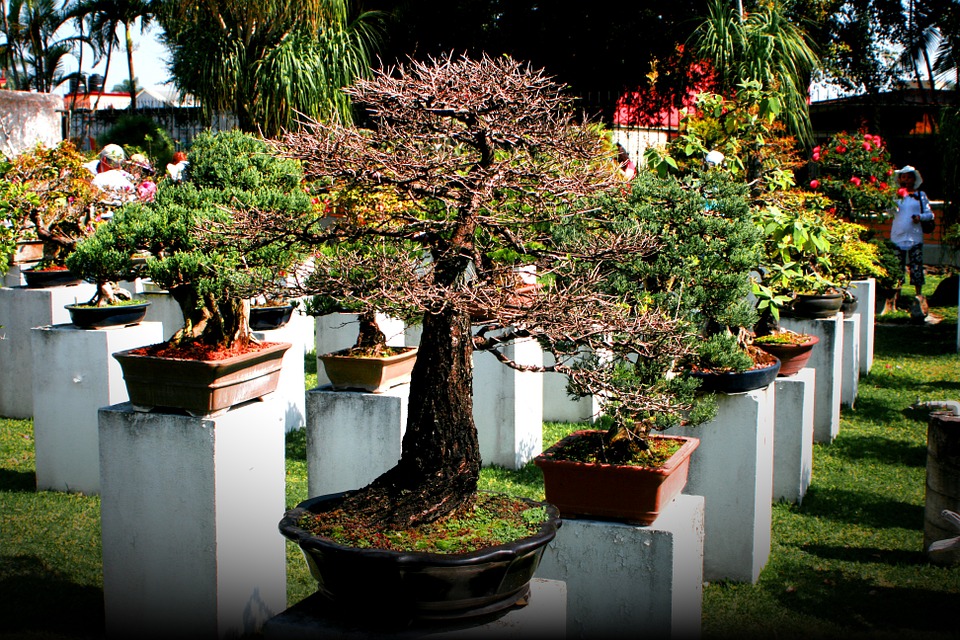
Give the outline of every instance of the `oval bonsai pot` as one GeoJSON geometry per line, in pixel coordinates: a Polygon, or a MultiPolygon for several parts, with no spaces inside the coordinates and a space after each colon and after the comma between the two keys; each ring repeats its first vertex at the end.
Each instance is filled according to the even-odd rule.
{"type": "Polygon", "coordinates": [[[27,288],[44,288],[58,286],[74,285],[79,283],[83,280],[67,269],[43,270],[38,270],[34,269],[23,269],[22,273],[25,278],[27,288]]]}
{"type": "Polygon", "coordinates": [[[779,358],[775,363],[764,367],[740,372],[726,372],[694,371],[690,374],[700,380],[699,391],[731,394],[736,393],[742,393],[766,387],[776,379],[781,366],[779,358]]]}
{"type": "Polygon", "coordinates": [[[127,326],[137,324],[144,319],[147,309],[151,304],[148,300],[135,304],[111,305],[100,307],[73,304],[64,306],[69,311],[72,323],[82,329],[99,329],[118,326],[127,326]]]}
{"type": "Polygon", "coordinates": [[[840,310],[843,303],[843,295],[840,293],[832,294],[798,294],[794,300],[789,310],[790,314],[796,317],[818,319],[834,317],[840,310]]]}
{"type": "Polygon", "coordinates": [[[699,438],[660,435],[649,437],[682,441],[682,445],[661,468],[657,468],[572,461],[556,457],[558,450],[574,439],[601,432],[596,430],[582,430],[573,433],[556,443],[533,460],[543,473],[547,502],[556,505],[562,518],[581,517],[620,521],[647,526],[652,523],[666,506],[682,491],[687,481],[690,457],[699,444],[699,438]]]}
{"type": "Polygon", "coordinates": [[[257,331],[275,330],[284,326],[288,323],[292,316],[294,305],[290,304],[285,305],[271,306],[251,306],[250,310],[249,325],[252,330],[257,331]]]}
{"type": "Polygon", "coordinates": [[[158,408],[182,410],[193,416],[214,417],[239,404],[262,397],[277,390],[284,353],[291,347],[290,343],[263,343],[262,349],[220,360],[194,360],[153,356],[137,353],[143,347],[117,352],[111,355],[120,363],[131,406],[138,411],[148,411],[158,408]]]}
{"type": "Polygon", "coordinates": [[[446,554],[349,547],[318,536],[299,526],[302,515],[323,512],[350,492],[313,497],[286,512],[279,525],[281,533],[300,547],[321,593],[339,611],[362,614],[369,620],[370,607],[375,605],[377,617],[401,625],[418,620],[460,620],[484,616],[510,608],[528,595],[529,586],[547,545],[554,538],[561,523],[557,509],[552,505],[527,501],[547,508],[548,518],[534,536],[464,554],[446,554]]]}
{"type": "Polygon", "coordinates": [[[782,363],[777,377],[784,377],[796,374],[804,367],[811,357],[813,348],[819,341],[818,336],[808,335],[808,340],[801,344],[788,344],[784,343],[770,344],[754,341],[755,345],[766,352],[778,358],[782,363]]]}

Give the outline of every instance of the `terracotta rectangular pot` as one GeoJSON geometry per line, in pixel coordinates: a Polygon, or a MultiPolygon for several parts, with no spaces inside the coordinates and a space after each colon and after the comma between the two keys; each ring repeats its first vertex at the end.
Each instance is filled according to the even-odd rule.
{"type": "Polygon", "coordinates": [[[136,410],[147,411],[157,408],[181,409],[194,416],[212,417],[223,413],[233,406],[264,396],[276,390],[280,375],[283,355],[290,347],[291,343],[266,343],[267,347],[258,351],[215,361],[208,361],[167,358],[136,354],[131,350],[117,352],[112,355],[120,363],[130,402],[136,410]]]}
{"type": "Polygon", "coordinates": [[[355,389],[376,393],[381,393],[395,386],[409,382],[418,351],[417,347],[409,347],[399,354],[380,357],[370,357],[349,355],[349,349],[339,351],[319,356],[333,388],[339,390],[355,389]]]}
{"type": "Polygon", "coordinates": [[[552,446],[534,460],[543,473],[547,502],[555,504],[564,518],[577,517],[614,520],[643,525],[649,525],[686,485],[691,455],[699,444],[699,439],[679,436],[649,436],[653,438],[662,438],[683,441],[681,448],[660,468],[655,469],[642,467],[578,462],[554,458],[555,453],[565,442],[591,431],[578,431],[552,446]]]}

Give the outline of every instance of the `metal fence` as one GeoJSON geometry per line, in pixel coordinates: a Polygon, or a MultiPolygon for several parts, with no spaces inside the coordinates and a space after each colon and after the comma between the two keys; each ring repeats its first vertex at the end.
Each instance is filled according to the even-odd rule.
{"type": "MultiPolygon", "coordinates": [[[[166,107],[138,109],[136,115],[151,117],[171,136],[177,150],[187,148],[197,134],[208,129],[218,131],[231,129],[237,127],[237,119],[230,114],[217,115],[212,120],[204,117],[200,107],[166,107]]],[[[110,130],[120,118],[131,113],[131,111],[110,109],[98,110],[77,109],[79,110],[63,110],[62,115],[63,138],[74,140],[80,150],[98,150],[100,146],[97,142],[98,138],[110,130]]]]}

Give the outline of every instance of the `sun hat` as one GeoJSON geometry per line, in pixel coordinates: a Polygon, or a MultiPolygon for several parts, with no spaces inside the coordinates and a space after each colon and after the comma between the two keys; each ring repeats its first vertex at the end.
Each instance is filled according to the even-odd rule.
{"type": "Polygon", "coordinates": [[[913,186],[914,190],[918,190],[923,181],[923,179],[920,173],[917,169],[910,165],[907,165],[900,169],[895,172],[899,178],[900,174],[913,173],[915,177],[915,181],[913,186]]]}
{"type": "Polygon", "coordinates": [[[712,150],[706,154],[705,160],[707,164],[718,166],[722,164],[725,158],[725,156],[720,152],[716,150],[712,150]]]}
{"type": "Polygon", "coordinates": [[[126,157],[124,151],[119,145],[113,144],[107,144],[101,151],[99,155],[100,161],[112,168],[120,168],[126,157]]]}

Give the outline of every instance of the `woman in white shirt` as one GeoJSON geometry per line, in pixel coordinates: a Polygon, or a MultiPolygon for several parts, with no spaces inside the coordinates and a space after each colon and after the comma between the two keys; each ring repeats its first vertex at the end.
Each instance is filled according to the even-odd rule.
{"type": "Polygon", "coordinates": [[[908,165],[896,172],[899,185],[898,196],[898,204],[891,227],[890,240],[898,248],[902,266],[908,268],[910,283],[914,286],[917,299],[921,304],[925,303],[921,295],[921,290],[924,283],[923,252],[923,232],[920,224],[921,220],[932,220],[934,216],[927,197],[919,188],[923,180],[919,172],[913,167],[908,165]]]}

